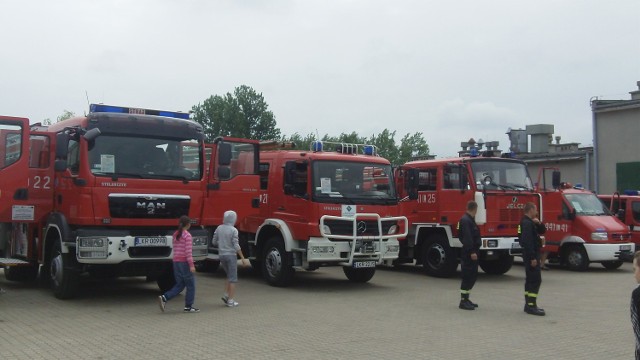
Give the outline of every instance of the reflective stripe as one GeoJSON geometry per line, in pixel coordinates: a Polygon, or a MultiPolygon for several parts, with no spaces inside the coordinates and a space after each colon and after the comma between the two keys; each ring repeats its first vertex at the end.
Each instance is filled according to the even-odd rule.
{"type": "Polygon", "coordinates": [[[470,290],[460,290],[461,294],[470,294],[470,290]]]}
{"type": "Polygon", "coordinates": [[[518,235],[522,234],[521,233],[521,225],[518,225],[517,232],[518,235]]]}
{"type": "Polygon", "coordinates": [[[457,230],[460,230],[460,222],[458,222],[457,225],[457,230]]]}
{"type": "Polygon", "coordinates": [[[530,293],[527,295],[533,298],[537,298],[538,296],[538,294],[536,293],[530,293]]]}
{"type": "Polygon", "coordinates": [[[524,296],[529,296],[529,294],[526,290],[524,294],[526,295],[524,296]]]}

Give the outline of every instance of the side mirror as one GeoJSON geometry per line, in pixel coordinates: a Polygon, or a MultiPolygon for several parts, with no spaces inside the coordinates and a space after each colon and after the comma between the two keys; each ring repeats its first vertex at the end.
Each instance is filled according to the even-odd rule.
{"type": "MultiPolygon", "coordinates": [[[[56,159],[66,159],[68,153],[69,135],[65,132],[61,132],[56,135],[56,146],[55,153],[56,159]]],[[[66,169],[66,164],[65,167],[66,169]]]]}
{"type": "Polygon", "coordinates": [[[561,183],[561,172],[556,170],[552,172],[552,186],[554,189],[558,189],[560,187],[561,183]]]}
{"type": "Polygon", "coordinates": [[[625,210],[621,208],[622,209],[618,209],[618,211],[616,213],[617,218],[624,222],[625,218],[625,210]]]}
{"type": "Polygon", "coordinates": [[[418,200],[418,191],[417,191],[419,183],[419,169],[407,169],[405,172],[405,190],[406,190],[410,200],[418,200]]]}
{"type": "Polygon", "coordinates": [[[225,166],[227,166],[231,164],[232,154],[231,148],[231,144],[222,142],[218,143],[218,165],[225,166]]]}
{"type": "Polygon", "coordinates": [[[575,220],[576,216],[576,212],[575,208],[571,208],[568,214],[568,220],[575,220]]]}
{"type": "Polygon", "coordinates": [[[101,134],[101,132],[99,128],[95,128],[88,130],[83,136],[87,141],[91,141],[100,136],[101,134]]]}
{"type": "Polygon", "coordinates": [[[230,178],[231,174],[230,168],[227,166],[221,166],[219,167],[218,168],[218,178],[221,180],[227,180],[230,178]]]}
{"type": "Polygon", "coordinates": [[[67,162],[66,160],[56,159],[54,165],[54,171],[57,172],[62,172],[66,170],[67,168],[67,162]]]}

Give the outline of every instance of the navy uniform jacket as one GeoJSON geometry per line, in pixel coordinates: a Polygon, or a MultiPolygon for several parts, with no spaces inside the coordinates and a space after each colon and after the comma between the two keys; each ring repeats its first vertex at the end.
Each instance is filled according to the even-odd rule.
{"type": "Polygon", "coordinates": [[[525,215],[522,219],[518,228],[518,240],[522,248],[523,254],[523,258],[529,260],[540,258],[540,249],[542,245],[540,234],[545,234],[546,229],[543,223],[536,224],[532,219],[525,215]]]}
{"type": "Polygon", "coordinates": [[[478,253],[481,246],[481,242],[480,231],[473,217],[472,217],[467,213],[465,213],[458,223],[458,236],[462,244],[462,253],[465,254],[478,253]]]}

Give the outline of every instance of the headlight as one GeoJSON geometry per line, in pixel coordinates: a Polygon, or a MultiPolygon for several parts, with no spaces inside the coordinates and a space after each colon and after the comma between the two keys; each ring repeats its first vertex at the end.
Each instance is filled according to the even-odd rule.
{"type": "Polygon", "coordinates": [[[491,240],[487,240],[487,247],[490,248],[494,248],[498,247],[498,240],[494,239],[489,239],[491,240]]]}
{"type": "Polygon", "coordinates": [[[387,248],[387,252],[398,252],[399,250],[399,245],[388,245],[387,248]]]}
{"type": "Polygon", "coordinates": [[[192,241],[192,245],[195,246],[206,246],[207,244],[207,238],[203,236],[198,236],[200,237],[193,237],[192,241]]]}
{"type": "Polygon", "coordinates": [[[596,241],[606,241],[608,240],[608,236],[606,232],[595,232],[591,233],[591,240],[596,241]]]}
{"type": "Polygon", "coordinates": [[[397,233],[398,230],[398,226],[396,225],[392,225],[389,229],[388,231],[388,235],[393,235],[393,234],[397,233]]]}
{"type": "Polygon", "coordinates": [[[100,248],[104,247],[107,242],[107,238],[80,238],[79,241],[79,247],[96,248],[100,248]]]}
{"type": "Polygon", "coordinates": [[[329,247],[321,246],[313,246],[310,250],[314,253],[334,253],[335,249],[333,246],[327,246],[329,247]]]}
{"type": "Polygon", "coordinates": [[[329,235],[331,235],[331,231],[328,225],[323,225],[323,230],[324,234],[329,235]]]}

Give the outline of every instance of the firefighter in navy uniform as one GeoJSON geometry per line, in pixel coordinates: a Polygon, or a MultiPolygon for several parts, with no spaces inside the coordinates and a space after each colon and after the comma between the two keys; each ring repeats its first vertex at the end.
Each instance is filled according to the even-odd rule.
{"type": "Polygon", "coordinates": [[[474,310],[478,305],[472,302],[469,298],[471,290],[476,282],[478,271],[478,254],[480,249],[481,243],[480,231],[475,221],[475,216],[477,212],[478,204],[474,201],[467,202],[467,210],[458,223],[458,236],[462,244],[461,259],[461,275],[462,279],[460,288],[461,298],[459,308],[466,310],[474,310]]]}
{"type": "Polygon", "coordinates": [[[541,316],[545,316],[545,311],[537,306],[537,299],[541,283],[541,273],[540,250],[542,246],[542,240],[539,236],[546,231],[544,224],[538,218],[537,206],[533,203],[529,202],[524,205],[524,215],[518,228],[519,242],[522,248],[526,278],[525,283],[525,302],[524,311],[529,314],[541,316]]]}

